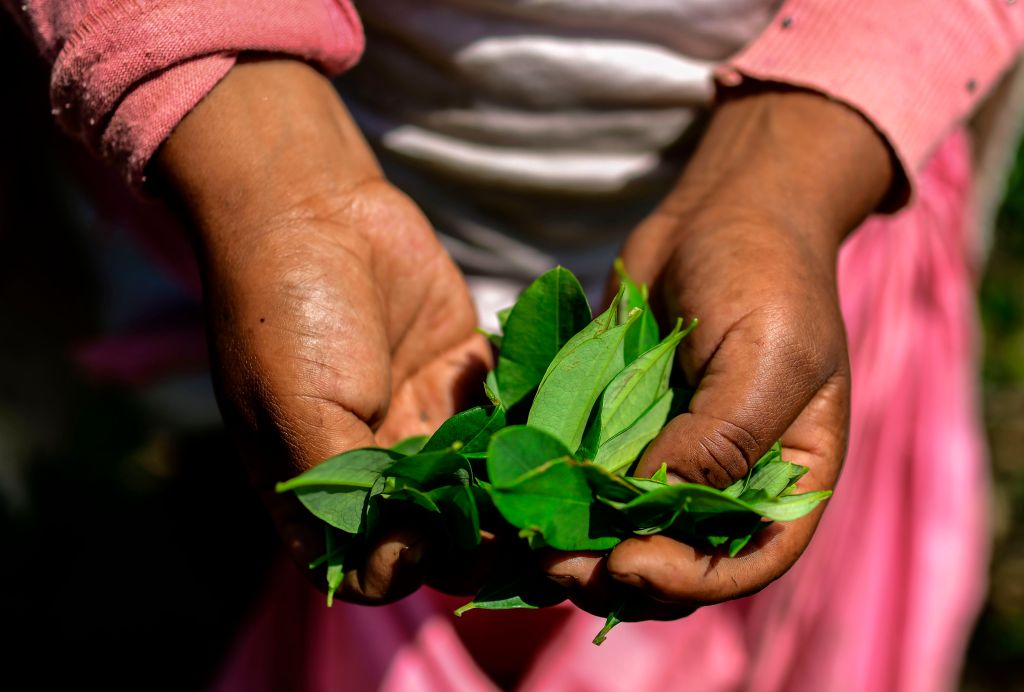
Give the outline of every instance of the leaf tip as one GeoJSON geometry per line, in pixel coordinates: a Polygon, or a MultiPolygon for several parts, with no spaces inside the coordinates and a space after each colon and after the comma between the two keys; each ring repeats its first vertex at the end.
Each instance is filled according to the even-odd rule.
{"type": "MultiPolygon", "coordinates": [[[[681,338],[685,338],[687,336],[697,327],[699,323],[699,319],[697,317],[693,317],[689,325],[684,329],[680,332],[681,338]]],[[[680,318],[680,322],[682,321],[680,318]]]]}

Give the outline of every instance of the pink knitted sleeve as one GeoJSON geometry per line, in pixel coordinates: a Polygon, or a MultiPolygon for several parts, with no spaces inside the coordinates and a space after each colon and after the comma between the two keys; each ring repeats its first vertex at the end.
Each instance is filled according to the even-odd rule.
{"type": "Polygon", "coordinates": [[[140,184],[145,163],[180,120],[230,70],[239,51],[258,51],[293,55],[312,62],[328,73],[339,73],[357,61],[364,45],[360,22],[348,0],[77,0],[3,0],[33,37],[45,57],[52,63],[51,94],[53,112],[65,129],[81,138],[95,151],[122,170],[131,183],[140,184]]]}
{"type": "Polygon", "coordinates": [[[787,0],[769,27],[755,41],[719,69],[719,80],[726,85],[738,83],[745,76],[761,80],[783,82],[818,90],[861,111],[887,139],[912,183],[931,152],[956,125],[963,121],[1015,60],[1024,38],[1024,3],[1007,0],[787,0]]]}

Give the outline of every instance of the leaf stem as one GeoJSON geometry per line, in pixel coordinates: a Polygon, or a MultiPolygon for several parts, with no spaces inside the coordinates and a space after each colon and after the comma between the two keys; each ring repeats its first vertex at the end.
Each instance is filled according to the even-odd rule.
{"type": "Polygon", "coordinates": [[[275,491],[281,493],[300,488],[311,487],[346,488],[372,489],[374,483],[368,483],[352,481],[345,481],[331,480],[319,478],[304,478],[302,475],[288,480],[275,484],[275,491]]]}

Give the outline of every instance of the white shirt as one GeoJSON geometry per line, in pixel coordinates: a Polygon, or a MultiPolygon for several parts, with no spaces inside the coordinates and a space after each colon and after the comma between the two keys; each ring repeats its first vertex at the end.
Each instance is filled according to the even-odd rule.
{"type": "Polygon", "coordinates": [[[753,39],[770,20],[779,3],[775,0],[366,0],[357,4],[367,32],[367,51],[360,66],[339,82],[341,94],[378,154],[388,176],[420,205],[470,280],[484,321],[489,323],[495,310],[512,302],[522,285],[557,263],[571,268],[591,291],[600,286],[625,235],[657,203],[678,174],[712,96],[711,68],[753,39]]]}

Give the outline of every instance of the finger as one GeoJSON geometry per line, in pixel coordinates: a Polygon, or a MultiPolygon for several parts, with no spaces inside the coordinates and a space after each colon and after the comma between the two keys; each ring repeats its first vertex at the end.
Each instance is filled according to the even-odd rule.
{"type": "Polygon", "coordinates": [[[346,570],[341,589],[341,597],[352,602],[368,604],[383,604],[397,600],[412,593],[421,585],[426,573],[426,559],[434,542],[432,536],[421,527],[400,527],[385,532],[371,544],[364,560],[353,569],[346,570]]]}
{"type": "Polygon", "coordinates": [[[569,600],[584,611],[600,617],[605,617],[614,609],[619,610],[619,618],[625,621],[660,620],[674,620],[691,614],[696,606],[692,604],[660,601],[651,597],[650,593],[625,587],[622,581],[614,578],[607,568],[608,555],[596,553],[566,553],[558,551],[544,551],[538,555],[542,567],[550,578],[566,590],[569,600]],[[628,599],[628,609],[620,606],[624,596],[628,599]]]}
{"type": "Polygon", "coordinates": [[[588,551],[568,552],[546,549],[535,552],[538,564],[548,577],[565,588],[575,590],[595,588],[599,583],[603,570],[603,564],[604,554],[596,552],[588,551]]]}
{"type": "MultiPolygon", "coordinates": [[[[663,462],[677,479],[723,488],[746,475],[750,468],[786,431],[808,405],[827,380],[835,375],[845,359],[813,344],[822,343],[812,337],[793,338],[793,326],[768,312],[752,313],[728,330],[707,364],[687,412],[670,421],[649,447],[637,470],[642,475],[653,473],[663,462]]],[[[827,422],[829,435],[845,425],[845,417],[837,409],[827,422]]]]}
{"type": "Polygon", "coordinates": [[[719,551],[704,551],[661,535],[628,539],[617,546],[608,557],[607,568],[610,577],[616,581],[639,589],[654,599],[691,605],[705,605],[750,595],[762,589],[783,574],[797,559],[809,541],[821,512],[821,508],[800,520],[786,524],[774,524],[762,530],[751,544],[734,558],[719,551]]]}
{"type": "Polygon", "coordinates": [[[551,550],[543,550],[536,554],[540,566],[550,579],[566,590],[567,597],[579,608],[594,615],[606,616],[615,602],[613,591],[617,584],[610,578],[604,567],[606,556],[600,553],[588,552],[566,552],[551,550]]]}

